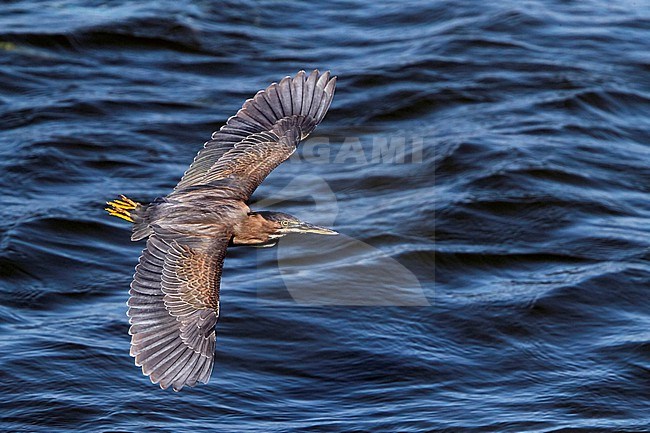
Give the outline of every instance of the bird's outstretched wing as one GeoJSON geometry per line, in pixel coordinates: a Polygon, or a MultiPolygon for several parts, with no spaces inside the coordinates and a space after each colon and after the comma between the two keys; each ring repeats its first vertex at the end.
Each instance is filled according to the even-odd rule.
{"type": "Polygon", "coordinates": [[[227,185],[243,197],[247,199],[270,172],[294,152],[299,142],[310,134],[324,117],[331,103],[335,89],[336,77],[331,77],[329,72],[321,74],[315,69],[308,77],[302,70],[293,78],[287,77],[259,92],[251,99],[247,100],[235,116],[231,117],[223,127],[212,135],[212,139],[206,143],[175,188],[175,192],[198,185],[227,185]]]}
{"type": "Polygon", "coordinates": [[[219,289],[223,262],[230,236],[227,232],[216,238],[188,237],[167,232],[155,231],[150,237],[137,266],[130,292],[128,316],[130,317],[131,355],[135,357],[135,362],[150,379],[165,389],[171,385],[176,392],[186,385],[193,386],[198,382],[207,383],[213,369],[216,335],[215,328],[219,314],[219,289]]]}

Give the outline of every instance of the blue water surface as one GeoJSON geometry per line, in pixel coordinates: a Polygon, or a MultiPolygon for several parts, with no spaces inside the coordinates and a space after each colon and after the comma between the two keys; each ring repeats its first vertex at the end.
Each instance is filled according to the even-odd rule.
{"type": "Polygon", "coordinates": [[[204,432],[650,431],[650,7],[646,1],[385,1],[337,0],[331,2],[14,0],[0,4],[0,428],[5,431],[54,432],[204,432]],[[210,383],[177,393],[152,385],[130,358],[126,300],[133,270],[143,245],[129,242],[129,225],[104,214],[103,202],[123,193],[145,203],[170,192],[204,141],[259,90],[285,76],[316,68],[333,71],[339,78],[334,104],[311,144],[276,170],[256,193],[252,202],[333,226],[342,236],[286,238],[277,249],[230,249],[224,271],[215,368],[210,383]]]}

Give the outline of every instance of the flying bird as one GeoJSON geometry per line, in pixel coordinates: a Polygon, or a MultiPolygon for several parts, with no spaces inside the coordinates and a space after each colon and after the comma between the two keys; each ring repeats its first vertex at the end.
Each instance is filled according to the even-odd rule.
{"type": "Polygon", "coordinates": [[[274,246],[282,236],[292,233],[311,233],[335,236],[335,231],[307,223],[285,213],[265,211],[252,211],[246,204],[252,194],[271,171],[293,154],[301,140],[305,139],[323,119],[331,103],[337,78],[315,70],[307,76],[303,70],[293,77],[287,77],[256,94],[207,141],[172,192],[148,205],[143,205],[124,196],[109,202],[106,211],[111,215],[133,223],[131,241],[147,240],[130,287],[130,297],[127,303],[131,338],[130,354],[145,375],[165,389],[171,386],[177,392],[184,387],[208,382],[213,368],[216,338],[215,329],[220,313],[220,282],[226,250],[229,245],[274,246]]]}

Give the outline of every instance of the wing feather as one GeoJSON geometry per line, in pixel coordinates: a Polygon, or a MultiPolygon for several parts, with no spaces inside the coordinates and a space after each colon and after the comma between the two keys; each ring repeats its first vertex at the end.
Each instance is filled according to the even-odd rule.
{"type": "Polygon", "coordinates": [[[228,233],[211,240],[170,235],[157,230],[149,239],[138,264],[131,287],[128,314],[130,318],[131,356],[135,356],[135,362],[150,379],[164,388],[171,386],[178,391],[187,385],[193,386],[199,381],[208,382],[213,365],[216,339],[215,328],[219,313],[219,290],[221,271],[229,238],[228,233]]]}
{"type": "Polygon", "coordinates": [[[301,113],[308,116],[314,97],[315,88],[317,77],[317,71],[313,71],[307,78],[304,85],[303,94],[303,100],[301,113]]]}
{"type": "MultiPolygon", "coordinates": [[[[231,117],[221,129],[212,134],[211,140],[206,143],[175,188],[175,192],[197,185],[208,185],[215,180],[216,165],[223,166],[225,160],[244,158],[251,154],[259,158],[270,158],[274,161],[272,169],[291,155],[301,140],[307,137],[324,117],[332,101],[336,83],[336,77],[331,77],[329,71],[321,74],[315,69],[307,77],[304,71],[300,71],[295,77],[285,77],[278,83],[271,84],[267,89],[259,91],[253,98],[247,100],[235,116],[231,117]],[[282,137],[296,135],[299,139],[291,143],[292,149],[286,149],[287,139],[281,143],[282,137]],[[289,134],[289,128],[301,132],[298,134],[289,134]],[[265,135],[272,132],[276,135],[270,139],[265,135]],[[260,150],[256,149],[255,143],[267,149],[260,150]],[[273,156],[274,151],[279,154],[273,156]]],[[[258,185],[251,189],[250,184],[241,190],[250,195],[258,185]]],[[[261,183],[270,170],[257,180],[261,183]]],[[[236,188],[237,182],[232,182],[228,185],[236,188]]],[[[256,161],[255,165],[266,165],[262,162],[256,161]]]]}
{"type": "Polygon", "coordinates": [[[290,77],[284,77],[280,82],[277,87],[278,94],[283,112],[286,116],[293,115],[292,105],[291,86],[291,81],[290,77]]]}
{"type": "Polygon", "coordinates": [[[292,103],[293,113],[295,114],[302,113],[302,106],[305,83],[305,72],[301,70],[291,82],[292,103]]]}
{"type": "Polygon", "coordinates": [[[316,114],[320,108],[322,99],[326,96],[324,92],[325,87],[329,80],[330,75],[329,70],[322,75],[318,79],[315,85],[315,89],[312,95],[312,101],[310,109],[308,116],[316,119],[316,114]]]}

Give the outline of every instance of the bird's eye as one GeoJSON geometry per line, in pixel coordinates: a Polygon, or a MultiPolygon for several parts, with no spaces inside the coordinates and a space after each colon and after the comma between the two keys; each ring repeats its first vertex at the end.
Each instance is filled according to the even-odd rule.
{"type": "Polygon", "coordinates": [[[287,227],[289,224],[290,223],[286,220],[283,220],[282,222],[281,220],[281,224],[283,227],[287,227]]]}

